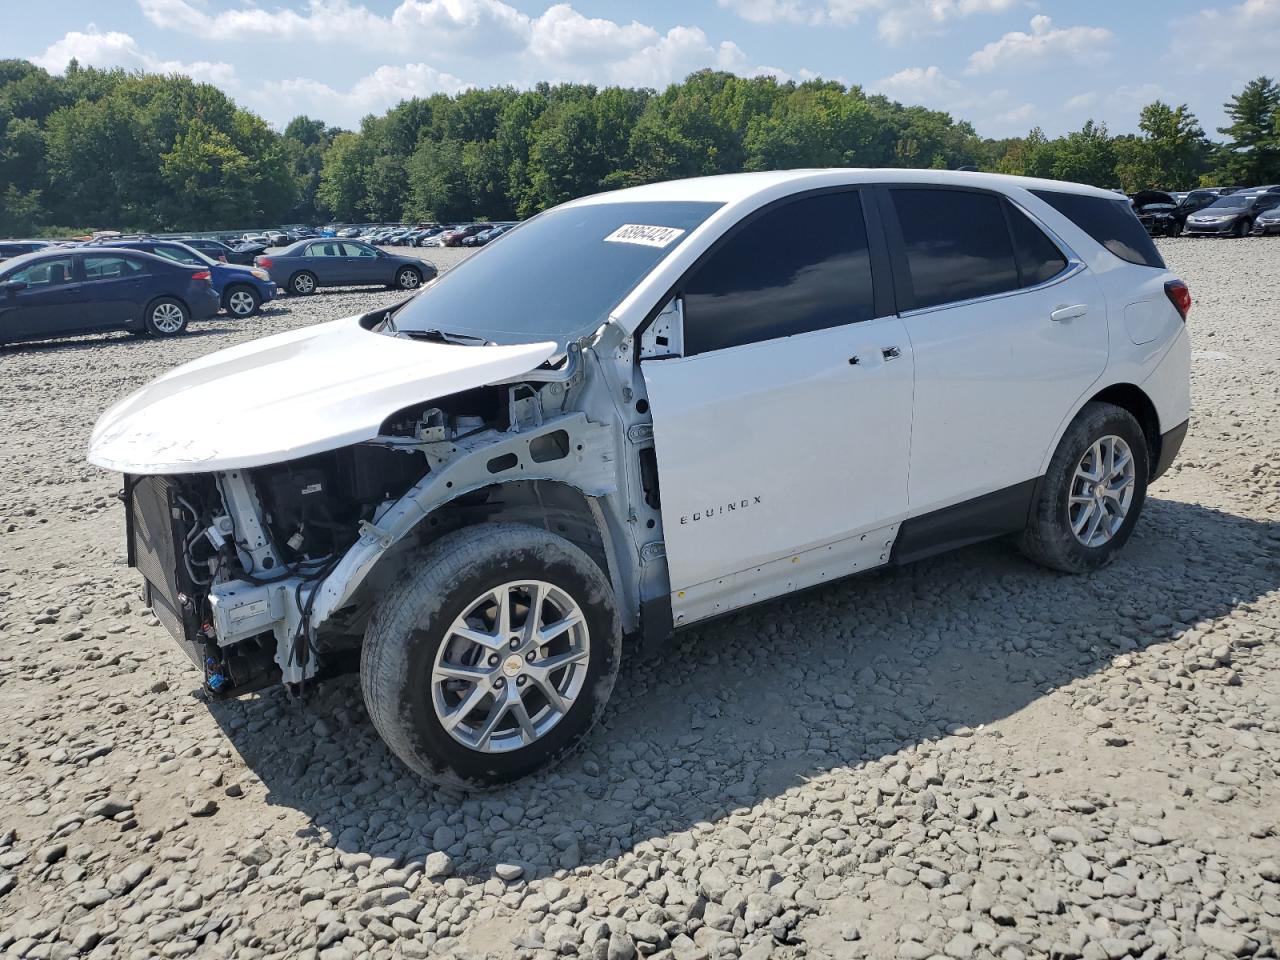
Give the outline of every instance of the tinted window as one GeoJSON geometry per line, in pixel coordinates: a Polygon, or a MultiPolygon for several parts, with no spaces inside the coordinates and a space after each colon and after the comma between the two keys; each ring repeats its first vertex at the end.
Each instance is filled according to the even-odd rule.
{"type": "Polygon", "coordinates": [[[27,266],[7,276],[6,280],[26,283],[30,286],[41,286],[68,282],[72,279],[73,269],[71,256],[43,261],[27,266]]]}
{"type": "Polygon", "coordinates": [[[671,201],[607,201],[558,207],[530,219],[480,256],[465,259],[422,290],[395,315],[395,325],[405,336],[422,331],[437,331],[478,337],[502,344],[553,341],[562,346],[597,329],[632,289],[719,207],[718,203],[671,201]]]}
{"type": "Polygon", "coordinates": [[[1013,240],[1016,260],[1023,288],[1045,282],[1063,271],[1067,265],[1067,258],[1042,230],[1025,215],[1011,204],[1006,204],[1009,218],[1009,225],[1013,240]]]}
{"type": "Polygon", "coordinates": [[[155,255],[181,263],[195,265],[202,265],[203,261],[199,260],[195,255],[179,247],[157,246],[152,251],[155,255]]]}
{"type": "Polygon", "coordinates": [[[992,194],[942,189],[893,189],[891,193],[902,231],[915,308],[919,308],[980,297],[1017,289],[1020,281],[1000,198],[992,194]]]}
{"type": "Polygon", "coordinates": [[[1133,213],[1131,206],[1124,198],[1111,199],[1063,192],[1035,190],[1033,193],[1069,219],[1078,227],[1116,256],[1131,263],[1161,268],[1166,266],[1155,245],[1133,213]]]}
{"type": "Polygon", "coordinates": [[[85,278],[89,281],[118,279],[124,277],[132,276],[143,272],[143,268],[140,262],[123,257],[102,255],[104,256],[86,256],[84,260],[85,278]]]}
{"type": "Polygon", "coordinates": [[[327,257],[334,257],[341,256],[340,247],[342,245],[335,243],[326,243],[324,244],[313,244],[306,248],[306,255],[310,256],[327,257]]]}
{"type": "Polygon", "coordinates": [[[760,215],[722,243],[688,280],[683,288],[686,356],[870,319],[873,315],[872,282],[866,230],[858,193],[844,192],[794,200],[760,215]]]}

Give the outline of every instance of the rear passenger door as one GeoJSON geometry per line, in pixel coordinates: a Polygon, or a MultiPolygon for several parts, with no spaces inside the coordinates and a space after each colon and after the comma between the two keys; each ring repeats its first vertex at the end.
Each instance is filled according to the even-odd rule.
{"type": "Polygon", "coordinates": [[[678,285],[676,302],[683,307],[683,346],[655,335],[655,355],[641,361],[653,421],[666,551],[676,623],[687,623],[885,562],[895,525],[905,512],[911,421],[912,358],[901,320],[893,316],[885,268],[876,268],[881,284],[873,282],[872,260],[887,266],[877,225],[864,216],[863,194],[853,189],[786,199],[752,215],[728,231],[678,285]]]}
{"type": "Polygon", "coordinates": [[[150,293],[148,282],[150,274],[142,259],[113,251],[80,255],[86,325],[89,329],[110,329],[122,326],[140,316],[150,293]]]}
{"type": "Polygon", "coordinates": [[[1000,194],[978,190],[924,186],[894,186],[880,189],[901,314],[915,357],[916,375],[908,499],[912,518],[961,503],[973,514],[975,536],[1022,528],[1032,485],[1061,422],[1104,370],[1109,352],[1106,304],[1093,274],[1026,212],[1000,194]]]}
{"type": "Polygon", "coordinates": [[[306,265],[317,277],[319,285],[338,285],[350,282],[350,275],[341,241],[332,240],[311,244],[307,249],[308,261],[306,265]]]}

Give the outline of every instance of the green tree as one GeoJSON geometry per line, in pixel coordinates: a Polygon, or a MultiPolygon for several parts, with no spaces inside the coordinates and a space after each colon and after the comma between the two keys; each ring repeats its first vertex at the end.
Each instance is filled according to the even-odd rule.
{"type": "Polygon", "coordinates": [[[1219,164],[1212,177],[1227,182],[1249,184],[1273,183],[1280,179],[1280,85],[1263,75],[1251,81],[1223,106],[1231,123],[1217,130],[1229,138],[1219,153],[1219,164]]]}
{"type": "Polygon", "coordinates": [[[1205,168],[1209,154],[1210,146],[1197,120],[1184,103],[1176,108],[1157,100],[1143,108],[1138,125],[1143,135],[1136,137],[1116,138],[1115,147],[1117,156],[1116,175],[1125,190],[1131,192],[1143,189],[1180,190],[1194,188],[1205,168]]]}

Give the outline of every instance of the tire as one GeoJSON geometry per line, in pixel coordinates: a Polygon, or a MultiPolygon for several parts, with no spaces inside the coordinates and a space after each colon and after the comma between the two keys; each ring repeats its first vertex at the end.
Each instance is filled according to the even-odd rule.
{"type": "Polygon", "coordinates": [[[1171,227],[1168,235],[1171,237],[1176,238],[1181,236],[1183,232],[1183,223],[1176,223],[1171,227]]]}
{"type": "MultiPolygon", "coordinates": [[[[1128,411],[1109,403],[1093,402],[1086,404],[1067,429],[1038,488],[1029,519],[1018,545],[1024,554],[1041,565],[1066,573],[1092,573],[1111,562],[1129,538],[1144,506],[1150,470],[1148,441],[1136,419],[1128,411]],[[1116,503],[1097,499],[1090,514],[1088,498],[1095,495],[1092,488],[1096,486],[1077,474],[1077,469],[1085,470],[1095,458],[1095,444],[1105,451],[1109,439],[1122,441],[1131,456],[1130,498],[1122,513],[1122,522],[1103,540],[1096,540],[1108,531],[1100,526],[1092,544],[1085,541],[1097,512],[1105,510],[1102,523],[1109,525],[1119,519],[1116,503]],[[1080,537],[1072,528],[1084,518],[1080,537]],[[1083,503],[1073,503],[1071,497],[1083,494],[1083,503]]],[[[1123,481],[1117,478],[1107,489],[1118,488],[1123,481]]]]}
{"type": "Polygon", "coordinates": [[[1246,219],[1242,219],[1233,227],[1232,236],[1236,238],[1243,238],[1247,236],[1252,226],[1246,219]]]}
{"type": "Polygon", "coordinates": [[[600,716],[616,681],[621,654],[621,625],[607,574],[576,545],[544,530],[519,524],[491,523],[461,529],[431,544],[377,600],[365,634],[360,671],[363,696],[374,726],[395,755],[424,779],[439,785],[463,790],[496,786],[556,764],[577,749],[600,716]],[[530,602],[520,606],[521,584],[538,580],[549,586],[540,623],[549,627],[575,603],[582,619],[540,647],[488,647],[471,638],[499,632],[492,596],[512,597],[507,626],[523,633],[530,602]],[[540,660],[571,655],[581,658],[582,649],[588,657],[545,674],[568,708],[558,712],[535,681],[540,660]],[[522,697],[520,709],[530,724],[521,731],[516,712],[499,713],[497,697],[522,697]],[[437,669],[469,669],[468,679],[441,679],[437,669]],[[491,739],[483,736],[486,719],[498,721],[491,739]],[[454,632],[460,624],[470,630],[466,637],[454,632]],[[462,712],[467,702],[476,704],[470,712],[462,712]],[[444,724],[453,715],[452,734],[444,724]]]}
{"type": "Polygon", "coordinates": [[[411,266],[403,266],[397,269],[394,287],[401,290],[416,290],[423,284],[423,271],[411,266]]]}
{"type": "Polygon", "coordinates": [[[300,271],[290,278],[288,287],[290,294],[305,296],[313,294],[318,286],[317,276],[308,271],[300,271]]]}
{"type": "Polygon", "coordinates": [[[252,287],[245,285],[238,285],[228,289],[224,295],[223,307],[229,315],[238,318],[245,318],[255,315],[259,310],[261,303],[261,297],[252,287]]]}
{"type": "Polygon", "coordinates": [[[144,315],[144,324],[148,335],[155,337],[169,337],[181,334],[186,331],[190,318],[189,310],[181,301],[170,297],[161,297],[147,305],[144,315]]]}

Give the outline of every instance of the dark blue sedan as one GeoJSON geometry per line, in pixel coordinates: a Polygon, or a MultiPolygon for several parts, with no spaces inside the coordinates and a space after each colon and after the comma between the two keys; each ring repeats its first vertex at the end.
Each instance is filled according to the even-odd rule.
{"type": "Polygon", "coordinates": [[[242,266],[219,262],[181,241],[140,238],[127,240],[108,241],[93,245],[97,248],[124,248],[140,250],[186,265],[211,270],[213,289],[219,296],[222,308],[233,317],[244,318],[256,314],[263,303],[274,299],[278,291],[277,286],[266,271],[259,267],[242,266]]]}
{"type": "Polygon", "coordinates": [[[190,321],[208,319],[218,312],[219,299],[212,286],[210,272],[139,251],[80,247],[27,254],[0,264],[0,344],[119,330],[161,337],[184,333],[190,321]]]}
{"type": "Polygon", "coordinates": [[[279,252],[256,257],[256,265],[267,270],[273,280],[290,294],[309,295],[320,287],[374,285],[413,291],[437,275],[435,266],[418,258],[390,254],[360,241],[322,238],[299,241],[279,252]]]}

